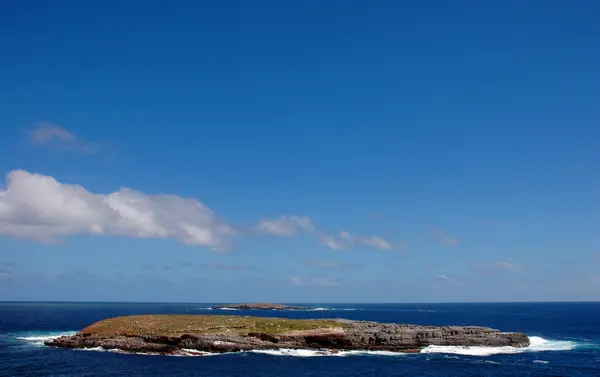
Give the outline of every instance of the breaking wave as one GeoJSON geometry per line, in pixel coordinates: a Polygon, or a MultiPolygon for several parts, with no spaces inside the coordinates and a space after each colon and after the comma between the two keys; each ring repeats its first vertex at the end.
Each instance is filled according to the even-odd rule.
{"type": "Polygon", "coordinates": [[[311,308],[307,310],[316,311],[320,311],[324,310],[331,311],[351,311],[362,310],[364,309],[350,308],[311,308]]]}
{"type": "Polygon", "coordinates": [[[406,353],[385,351],[346,351],[324,350],[287,349],[279,349],[277,350],[254,350],[249,352],[253,353],[270,355],[275,356],[309,357],[324,356],[336,356],[340,357],[351,356],[365,356],[369,355],[388,356],[397,356],[406,355],[406,353]]]}
{"type": "MultiPolygon", "coordinates": [[[[492,347],[470,346],[466,347],[458,346],[427,346],[421,350],[420,354],[448,354],[472,356],[487,356],[499,354],[515,354],[531,352],[560,351],[568,351],[580,346],[585,348],[586,344],[572,341],[549,340],[536,336],[529,337],[530,343],[528,347],[519,348],[510,346],[498,347],[492,347]]],[[[308,357],[331,356],[343,357],[348,356],[400,356],[408,354],[402,352],[357,350],[349,351],[328,350],[280,349],[274,350],[251,350],[246,353],[262,354],[276,356],[308,357]]],[[[39,332],[24,334],[19,334],[13,338],[37,346],[43,346],[44,342],[64,336],[74,335],[77,331],[67,331],[65,332],[39,332]]],[[[228,354],[213,353],[189,349],[182,349],[175,354],[168,356],[203,356],[224,355],[228,354]]],[[[96,351],[118,353],[129,353],[118,349],[105,349],[101,347],[79,349],[83,351],[96,351]]],[[[158,355],[151,353],[135,353],[142,355],[158,355]]],[[[534,363],[545,363],[545,360],[535,360],[534,363]]]]}
{"type": "MultiPolygon", "coordinates": [[[[270,310],[277,311],[352,311],[363,310],[365,309],[351,308],[339,308],[317,307],[314,308],[308,307],[303,309],[261,309],[259,310],[272,311],[270,310]]],[[[231,308],[223,307],[225,308],[205,307],[200,307],[195,310],[222,310],[229,311],[246,310],[244,309],[235,308],[231,308]]]]}
{"type": "Polygon", "coordinates": [[[577,343],[572,341],[562,341],[548,340],[537,336],[529,337],[530,343],[528,347],[519,348],[510,346],[496,347],[492,347],[470,346],[466,347],[458,346],[428,346],[421,350],[421,353],[436,353],[453,354],[473,356],[486,356],[498,354],[513,354],[529,352],[556,351],[566,351],[571,350],[577,347],[577,343]]]}
{"type": "Polygon", "coordinates": [[[70,336],[76,334],[76,331],[70,331],[66,332],[39,332],[35,333],[27,334],[27,336],[17,336],[16,339],[27,342],[31,344],[38,345],[44,345],[44,342],[47,341],[58,338],[62,336],[70,336]]]}

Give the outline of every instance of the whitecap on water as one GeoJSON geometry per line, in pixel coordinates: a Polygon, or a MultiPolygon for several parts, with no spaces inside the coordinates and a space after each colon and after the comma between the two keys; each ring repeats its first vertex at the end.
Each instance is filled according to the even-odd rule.
{"type": "Polygon", "coordinates": [[[396,356],[405,355],[405,353],[385,351],[363,351],[359,350],[351,351],[321,350],[290,349],[279,349],[275,350],[253,350],[248,352],[276,356],[283,356],[306,357],[331,356],[343,357],[348,356],[365,356],[369,355],[376,356],[396,356]]]}
{"type": "Polygon", "coordinates": [[[471,346],[467,347],[457,346],[428,346],[421,350],[421,353],[439,353],[454,354],[474,356],[487,356],[497,354],[514,354],[528,352],[555,351],[565,351],[574,349],[577,345],[577,343],[570,341],[562,341],[548,340],[537,336],[529,337],[530,343],[529,347],[521,347],[521,348],[509,346],[499,347],[491,347],[471,346]]]}
{"type": "Polygon", "coordinates": [[[31,344],[38,345],[43,345],[47,341],[51,340],[56,339],[63,336],[70,336],[76,334],[76,331],[69,331],[67,332],[41,332],[31,333],[26,335],[24,334],[21,336],[17,336],[16,339],[27,342],[31,344]]]}
{"type": "MultiPolygon", "coordinates": [[[[486,356],[498,354],[514,354],[530,352],[555,351],[566,351],[571,350],[577,347],[578,343],[571,341],[548,340],[537,336],[530,336],[530,346],[520,348],[508,346],[502,347],[488,347],[472,346],[468,347],[454,346],[438,346],[434,345],[426,347],[421,350],[421,354],[447,354],[477,356],[486,356]]],[[[394,356],[407,355],[401,352],[379,351],[362,351],[358,350],[352,351],[320,350],[286,349],[280,349],[276,350],[253,350],[247,352],[277,356],[313,357],[320,356],[335,356],[339,357],[350,356],[366,356],[370,355],[385,356],[394,356]]],[[[42,346],[47,341],[58,338],[62,336],[68,336],[76,334],[76,331],[68,331],[66,332],[35,332],[24,334],[18,334],[15,338],[33,345],[42,346]]],[[[189,349],[183,349],[176,356],[199,356],[220,355],[211,353],[189,349]]],[[[123,352],[119,350],[106,350],[100,347],[82,349],[85,351],[94,351],[123,352]]],[[[550,362],[543,360],[533,360],[534,363],[546,364],[550,362]]]]}

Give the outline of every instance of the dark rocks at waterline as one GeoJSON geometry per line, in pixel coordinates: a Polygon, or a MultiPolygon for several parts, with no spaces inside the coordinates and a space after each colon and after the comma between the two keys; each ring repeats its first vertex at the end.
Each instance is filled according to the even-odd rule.
{"type": "Polygon", "coordinates": [[[294,331],[278,334],[271,334],[260,332],[250,332],[243,334],[227,333],[211,334],[188,334],[173,336],[166,334],[145,334],[137,335],[81,333],[71,336],[65,336],[45,342],[47,346],[71,348],[93,348],[114,349],[126,352],[136,352],[162,354],[178,354],[183,349],[191,349],[203,352],[222,353],[254,350],[277,349],[311,349],[388,351],[401,352],[418,352],[423,348],[431,345],[446,346],[472,346],[499,347],[503,346],[524,347],[529,346],[529,339],[524,333],[504,332],[484,327],[474,327],[444,326],[440,327],[397,324],[385,324],[372,322],[337,320],[344,327],[303,331],[294,331]]]}
{"type": "Polygon", "coordinates": [[[244,304],[230,304],[218,305],[211,308],[214,309],[221,309],[250,310],[310,310],[310,308],[299,306],[292,306],[280,304],[260,303],[246,303],[244,304]]]}

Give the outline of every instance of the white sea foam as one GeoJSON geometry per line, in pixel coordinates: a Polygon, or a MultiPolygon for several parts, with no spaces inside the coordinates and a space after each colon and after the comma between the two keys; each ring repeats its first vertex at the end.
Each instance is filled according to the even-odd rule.
{"type": "MultiPolygon", "coordinates": [[[[520,348],[508,346],[502,347],[488,347],[472,346],[468,347],[454,346],[428,346],[421,350],[421,354],[449,354],[473,356],[486,356],[498,354],[514,354],[530,352],[557,351],[566,351],[571,350],[577,347],[578,343],[571,341],[548,340],[537,336],[530,336],[530,346],[520,348]]],[[[350,351],[322,350],[284,349],[276,350],[253,350],[247,352],[279,356],[311,357],[320,356],[339,356],[337,357],[367,355],[394,356],[405,355],[405,353],[385,351],[362,351],[358,350],[350,351]]],[[[44,342],[64,336],[76,335],[76,331],[70,331],[66,332],[34,332],[17,336],[15,338],[33,345],[44,345],[44,342]]],[[[201,356],[222,355],[218,353],[213,353],[189,349],[183,349],[174,356],[201,356]]],[[[127,353],[117,349],[104,349],[101,347],[89,347],[80,350],[89,351],[96,351],[120,353],[127,353]]],[[[533,360],[534,363],[546,364],[550,362],[543,360],[533,360]]],[[[137,354],[156,355],[152,353],[135,353],[137,354]]]]}
{"type": "Polygon", "coordinates": [[[240,309],[234,308],[222,307],[224,308],[219,308],[219,310],[235,311],[240,309]]]}
{"type": "Polygon", "coordinates": [[[338,356],[349,356],[358,355],[356,356],[364,355],[385,356],[401,356],[406,355],[406,353],[387,351],[375,351],[358,350],[354,351],[344,351],[340,352],[338,356]]]}
{"type": "Polygon", "coordinates": [[[361,310],[363,309],[349,308],[332,308],[318,307],[316,308],[311,308],[308,310],[315,311],[352,311],[361,310]]]}
{"type": "Polygon", "coordinates": [[[44,333],[38,332],[30,334],[26,336],[17,336],[16,339],[28,342],[28,343],[36,345],[44,345],[44,342],[51,340],[56,339],[62,336],[67,336],[74,335],[77,331],[70,331],[68,332],[48,332],[44,333]]]}
{"type": "Polygon", "coordinates": [[[85,351],[109,351],[111,350],[107,350],[99,346],[97,347],[92,347],[82,348],[78,350],[85,351]]]}
{"type": "Polygon", "coordinates": [[[181,354],[178,356],[209,356],[220,355],[219,353],[215,353],[200,351],[193,349],[187,349],[183,348],[185,349],[181,349],[181,354]]]}
{"type": "Polygon", "coordinates": [[[155,356],[192,357],[203,356],[207,356],[222,355],[219,353],[214,353],[196,350],[194,349],[182,349],[172,354],[166,354],[150,352],[131,352],[119,349],[106,349],[102,347],[98,346],[99,347],[93,347],[74,349],[80,351],[86,351],[105,352],[130,355],[155,356]]]}
{"type": "Polygon", "coordinates": [[[558,341],[548,340],[537,336],[529,337],[530,345],[531,346],[519,348],[510,346],[498,347],[491,347],[471,346],[467,347],[457,346],[428,346],[421,350],[421,353],[439,353],[454,354],[474,356],[487,356],[497,354],[514,354],[528,352],[555,351],[565,351],[574,349],[577,345],[575,342],[569,341],[558,341]]]}
{"type": "Polygon", "coordinates": [[[327,356],[335,356],[339,357],[354,356],[378,355],[379,356],[396,356],[405,355],[405,353],[385,351],[365,351],[357,350],[349,351],[323,350],[290,349],[279,349],[275,350],[253,350],[248,352],[276,356],[310,357],[327,356]]]}

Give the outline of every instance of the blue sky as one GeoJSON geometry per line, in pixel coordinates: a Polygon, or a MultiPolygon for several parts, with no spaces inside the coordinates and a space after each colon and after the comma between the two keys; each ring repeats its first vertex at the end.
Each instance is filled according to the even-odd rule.
{"type": "Polygon", "coordinates": [[[0,300],[382,302],[600,300],[600,101],[599,4],[595,1],[471,1],[457,2],[427,1],[167,2],[161,1],[26,1],[9,3],[0,14],[0,151],[0,300]]]}

